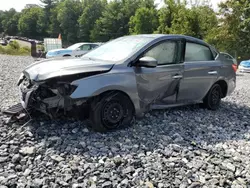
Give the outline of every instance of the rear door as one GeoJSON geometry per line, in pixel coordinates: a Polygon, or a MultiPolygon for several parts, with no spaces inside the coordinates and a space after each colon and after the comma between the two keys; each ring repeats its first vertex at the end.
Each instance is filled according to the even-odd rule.
{"type": "Polygon", "coordinates": [[[216,59],[217,54],[212,52],[211,48],[209,46],[202,44],[189,41],[186,41],[184,68],[183,79],[181,80],[178,98],[178,103],[186,103],[198,101],[201,101],[205,96],[211,87],[216,81],[218,78],[221,66],[221,62],[216,59]]]}
{"type": "Polygon", "coordinates": [[[158,66],[154,68],[134,67],[136,77],[138,93],[140,99],[145,105],[149,104],[166,105],[176,103],[176,98],[180,81],[183,75],[183,65],[180,60],[181,43],[177,40],[165,40],[155,45],[146,51],[141,57],[151,57],[155,58],[158,62],[158,66]]]}

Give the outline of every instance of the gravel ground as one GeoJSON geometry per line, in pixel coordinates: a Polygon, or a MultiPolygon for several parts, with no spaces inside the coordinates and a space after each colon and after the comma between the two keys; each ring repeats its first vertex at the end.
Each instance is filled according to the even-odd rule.
{"type": "MultiPolygon", "coordinates": [[[[6,125],[7,116],[0,115],[0,186],[5,187],[70,187],[74,188],[81,187],[129,187],[182,187],[250,187],[250,127],[249,123],[250,113],[250,75],[245,74],[237,76],[237,88],[232,95],[223,100],[222,107],[216,112],[200,109],[197,105],[147,113],[145,118],[137,122],[131,127],[127,129],[105,134],[89,132],[82,122],[62,121],[35,120],[23,127],[16,124],[6,125]]],[[[0,55],[0,108],[5,108],[18,102],[18,95],[15,85],[22,69],[34,60],[29,57],[13,57],[0,55]]]]}

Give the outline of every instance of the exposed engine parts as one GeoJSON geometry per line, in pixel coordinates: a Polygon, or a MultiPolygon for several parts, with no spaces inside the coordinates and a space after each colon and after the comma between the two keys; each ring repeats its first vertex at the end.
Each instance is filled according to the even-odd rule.
{"type": "Polygon", "coordinates": [[[70,94],[72,94],[76,88],[76,86],[70,84],[70,83],[62,81],[58,81],[55,79],[50,79],[52,80],[45,82],[47,83],[37,83],[33,82],[26,77],[20,82],[19,83],[19,88],[22,98],[22,104],[23,108],[37,110],[48,115],[52,118],[52,117],[56,116],[59,111],[59,110],[63,110],[65,115],[67,111],[68,111],[72,110],[73,106],[79,106],[83,104],[86,100],[83,99],[79,100],[75,100],[71,98],[70,99],[70,94]]]}

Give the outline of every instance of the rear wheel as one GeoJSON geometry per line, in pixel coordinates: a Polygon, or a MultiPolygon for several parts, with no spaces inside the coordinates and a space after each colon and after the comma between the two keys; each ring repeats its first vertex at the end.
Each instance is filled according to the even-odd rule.
{"type": "Polygon", "coordinates": [[[67,54],[65,55],[62,56],[64,57],[71,57],[71,55],[67,54]]]}
{"type": "Polygon", "coordinates": [[[222,94],[222,90],[220,85],[218,84],[214,84],[211,88],[206,96],[203,101],[203,106],[211,110],[217,110],[219,107],[221,102],[222,94]]]}
{"type": "Polygon", "coordinates": [[[134,109],[133,105],[131,101],[127,96],[123,94],[118,92],[114,93],[110,93],[104,96],[99,100],[94,100],[91,105],[90,110],[90,116],[89,118],[91,127],[96,131],[101,132],[105,132],[113,130],[127,126],[132,122],[134,114],[134,109]]]}

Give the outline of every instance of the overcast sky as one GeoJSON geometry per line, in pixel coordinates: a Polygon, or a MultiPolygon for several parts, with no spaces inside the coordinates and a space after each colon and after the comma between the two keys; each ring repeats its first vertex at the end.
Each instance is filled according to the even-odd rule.
{"type": "MultiPolygon", "coordinates": [[[[18,11],[20,11],[24,8],[26,4],[40,4],[40,0],[0,0],[0,10],[9,10],[10,8],[14,8],[18,11]]],[[[217,4],[222,0],[211,0],[212,3],[214,8],[216,9],[217,8],[217,4]]],[[[159,1],[161,0],[156,0],[159,1]]]]}

